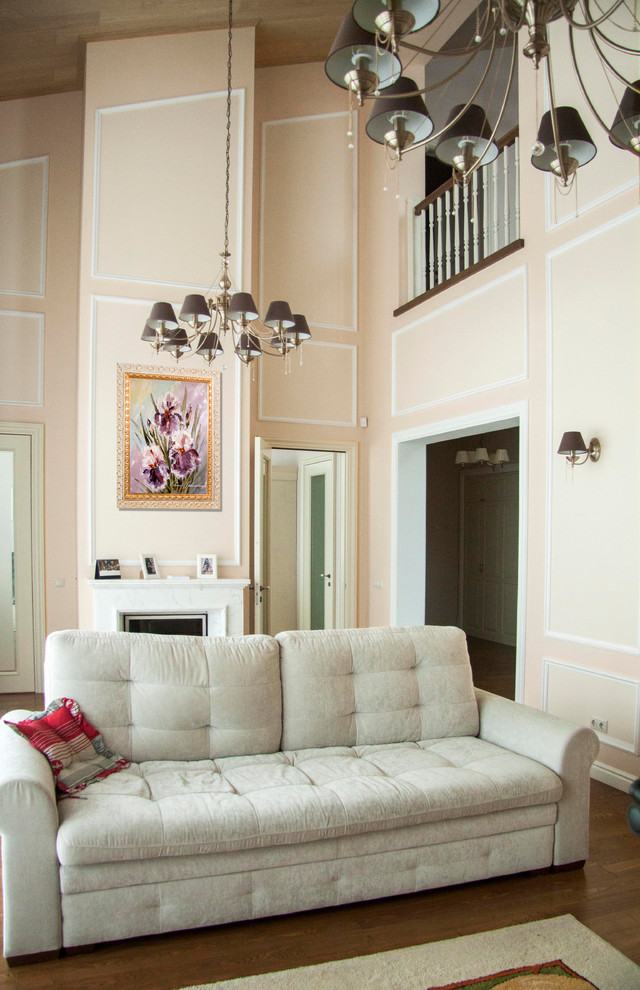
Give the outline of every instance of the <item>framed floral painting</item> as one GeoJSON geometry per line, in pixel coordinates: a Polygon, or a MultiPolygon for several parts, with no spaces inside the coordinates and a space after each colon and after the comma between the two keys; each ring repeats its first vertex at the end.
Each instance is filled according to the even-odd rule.
{"type": "Polygon", "coordinates": [[[220,373],[216,371],[195,371],[166,372],[154,366],[118,365],[118,508],[140,508],[221,509],[220,449],[220,373]]]}

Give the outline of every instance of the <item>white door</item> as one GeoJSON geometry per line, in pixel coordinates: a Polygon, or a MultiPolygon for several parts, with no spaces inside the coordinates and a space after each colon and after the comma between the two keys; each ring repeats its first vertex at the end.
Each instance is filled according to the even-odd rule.
{"type": "Polygon", "coordinates": [[[34,558],[32,543],[32,438],[27,435],[12,435],[0,433],[0,692],[33,692],[35,688],[34,581],[41,582],[42,576],[33,574],[34,558]]]}
{"type": "Polygon", "coordinates": [[[299,551],[299,628],[304,629],[331,629],[336,627],[336,587],[341,581],[340,575],[336,573],[336,527],[335,523],[336,481],[336,453],[328,453],[302,460],[299,475],[300,492],[299,551]]]}
{"type": "Polygon", "coordinates": [[[254,513],[254,573],[253,577],[254,593],[254,629],[256,633],[268,634],[270,630],[269,612],[270,598],[270,581],[269,577],[270,543],[271,467],[271,452],[259,437],[255,439],[254,513]]]}
{"type": "Polygon", "coordinates": [[[516,646],[517,622],[518,526],[518,472],[500,472],[484,474],[468,474],[464,476],[463,557],[463,626],[467,635],[516,646]]]}

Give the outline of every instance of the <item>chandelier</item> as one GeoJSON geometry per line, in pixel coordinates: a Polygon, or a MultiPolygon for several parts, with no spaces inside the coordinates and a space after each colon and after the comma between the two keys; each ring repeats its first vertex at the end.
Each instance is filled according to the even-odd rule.
{"type": "Polygon", "coordinates": [[[452,166],[454,178],[465,185],[476,170],[494,160],[499,153],[496,140],[515,74],[517,55],[515,38],[523,28],[528,37],[523,51],[537,69],[544,62],[550,107],[542,116],[530,160],[536,168],[551,173],[563,188],[571,184],[578,168],[590,162],[597,150],[576,108],[556,105],[548,24],[563,17],[568,27],[571,61],[586,103],[614,146],[640,157],[640,79],[631,82],[611,61],[613,52],[624,58],[639,56],[640,15],[635,0],[614,0],[604,11],[600,4],[609,0],[481,0],[475,14],[475,32],[465,46],[452,50],[436,51],[409,43],[407,36],[431,23],[439,13],[439,0],[355,0],[335,39],[325,65],[329,78],[356,98],[360,107],[368,100],[374,100],[366,130],[371,139],[385,146],[392,167],[408,151],[434,142],[436,157],[452,166]],[[423,98],[426,93],[448,83],[470,65],[480,51],[488,52],[487,64],[467,102],[454,106],[443,128],[436,132],[423,98]],[[625,89],[612,124],[606,124],[586,86],[584,70],[576,53],[575,34],[586,33],[611,89],[622,84],[625,89]],[[400,51],[414,56],[420,54],[435,58],[454,56],[463,62],[443,81],[421,89],[403,73],[400,51]],[[510,46],[512,50],[508,77],[494,127],[489,124],[485,110],[475,101],[486,79],[510,46]]]}
{"type": "Polygon", "coordinates": [[[289,370],[288,356],[312,335],[303,314],[293,314],[287,301],[279,300],[270,303],[264,321],[260,321],[257,307],[250,292],[233,291],[229,268],[229,229],[232,49],[233,0],[229,0],[226,113],[224,249],[221,253],[221,268],[209,291],[211,296],[193,293],[186,295],[178,318],[170,302],[154,302],[140,339],[148,342],[155,353],[166,350],[178,361],[192,350],[209,364],[224,353],[222,341],[228,339],[237,357],[247,366],[261,355],[279,356],[285,359],[285,371],[289,370]]]}

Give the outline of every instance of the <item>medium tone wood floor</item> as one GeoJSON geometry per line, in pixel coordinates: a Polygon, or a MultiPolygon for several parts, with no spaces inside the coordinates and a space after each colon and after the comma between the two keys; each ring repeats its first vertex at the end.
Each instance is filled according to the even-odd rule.
{"type": "MultiPolygon", "coordinates": [[[[592,785],[590,858],[583,870],[550,874],[512,876],[445,889],[292,915],[99,945],[92,953],[10,969],[0,960],[0,988],[16,987],[25,990],[175,990],[182,987],[378,952],[570,913],[640,965],[640,839],[630,832],[625,817],[630,800],[624,793],[593,780],[592,785]]],[[[42,700],[32,695],[20,699],[0,694],[0,713],[14,707],[39,708],[42,700]]],[[[32,878],[37,898],[37,877],[32,878]]]]}

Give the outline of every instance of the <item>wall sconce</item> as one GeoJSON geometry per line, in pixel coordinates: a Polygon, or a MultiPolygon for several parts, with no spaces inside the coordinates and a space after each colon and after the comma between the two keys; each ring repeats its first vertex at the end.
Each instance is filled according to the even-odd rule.
{"type": "Polygon", "coordinates": [[[601,444],[597,438],[592,438],[587,446],[580,432],[574,431],[570,431],[563,434],[557,453],[565,456],[568,463],[572,466],[583,464],[590,460],[596,463],[599,459],[601,454],[601,444]]]}
{"type": "Polygon", "coordinates": [[[479,466],[488,465],[494,468],[497,466],[502,467],[504,463],[509,463],[509,456],[507,450],[503,448],[499,448],[493,453],[489,454],[481,439],[481,446],[477,447],[475,451],[457,450],[454,463],[462,468],[466,466],[475,465],[479,466]]]}

